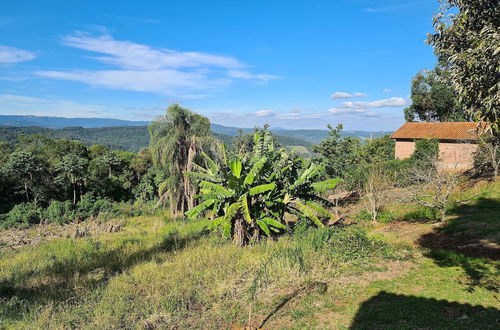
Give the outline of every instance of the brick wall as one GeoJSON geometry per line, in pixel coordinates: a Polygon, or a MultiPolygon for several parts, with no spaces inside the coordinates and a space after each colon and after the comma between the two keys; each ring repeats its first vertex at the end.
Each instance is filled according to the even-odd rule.
{"type": "Polygon", "coordinates": [[[439,148],[440,168],[450,171],[465,171],[473,167],[474,156],[474,152],[477,150],[478,146],[477,144],[469,143],[461,143],[439,142],[439,148]]]}
{"type": "MultiPolygon", "coordinates": [[[[440,168],[449,171],[464,171],[473,167],[474,153],[477,149],[479,145],[472,143],[467,143],[439,142],[439,148],[440,168]]],[[[410,157],[415,150],[415,143],[412,141],[396,141],[395,148],[395,157],[398,159],[404,159],[410,157]]]]}
{"type": "Polygon", "coordinates": [[[409,157],[414,153],[415,149],[415,142],[411,141],[400,141],[396,140],[395,147],[395,155],[396,159],[404,159],[409,157]]]}

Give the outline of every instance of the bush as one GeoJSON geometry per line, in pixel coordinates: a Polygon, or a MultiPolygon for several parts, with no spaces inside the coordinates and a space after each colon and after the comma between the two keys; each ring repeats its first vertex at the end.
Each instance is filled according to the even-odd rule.
{"type": "Polygon", "coordinates": [[[25,228],[31,225],[41,223],[43,210],[34,203],[22,203],[16,205],[10,212],[5,215],[0,223],[0,227],[4,228],[14,227],[19,228],[25,228]]]}
{"type": "Polygon", "coordinates": [[[76,218],[83,220],[91,217],[95,217],[102,213],[111,211],[113,208],[113,202],[103,199],[98,198],[93,195],[88,193],[82,196],[81,201],[77,203],[75,213],[76,218]]]}
{"type": "Polygon", "coordinates": [[[74,220],[76,215],[74,209],[74,205],[69,201],[62,202],[58,201],[53,201],[45,211],[44,214],[44,218],[47,222],[51,223],[55,223],[62,224],[70,222],[74,220]]]}
{"type": "Polygon", "coordinates": [[[345,228],[335,228],[335,227],[319,229],[309,229],[302,237],[301,246],[309,246],[316,251],[321,251],[326,254],[331,261],[338,262],[347,262],[365,258],[369,256],[373,256],[388,257],[392,255],[391,246],[381,241],[369,238],[364,230],[356,226],[345,228]]]}

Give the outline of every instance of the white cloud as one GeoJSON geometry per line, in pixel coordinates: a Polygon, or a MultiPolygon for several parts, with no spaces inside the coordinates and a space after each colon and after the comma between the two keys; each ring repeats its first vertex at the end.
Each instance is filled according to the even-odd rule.
{"type": "Polygon", "coordinates": [[[248,71],[244,70],[229,70],[228,73],[230,77],[236,78],[251,79],[255,79],[260,80],[264,82],[266,82],[273,79],[278,79],[279,77],[275,75],[265,74],[254,74],[248,71]]]}
{"type": "Polygon", "coordinates": [[[327,111],[334,114],[359,114],[372,115],[377,114],[369,110],[375,108],[381,108],[400,107],[408,105],[408,100],[404,98],[400,97],[391,98],[373,101],[368,102],[360,101],[350,101],[341,103],[340,106],[333,108],[327,111]]]}
{"type": "Polygon", "coordinates": [[[224,85],[229,83],[227,80],[214,78],[210,79],[203,73],[191,72],[186,72],[169,69],[142,71],[138,70],[114,70],[92,71],[73,71],[69,72],[53,71],[37,71],[35,73],[43,77],[84,82],[92,86],[141,92],[151,92],[161,94],[174,94],[181,95],[180,90],[201,90],[224,85]]]}
{"type": "Polygon", "coordinates": [[[367,113],[369,112],[365,109],[347,108],[337,107],[329,110],[327,111],[333,114],[348,114],[363,113],[367,113]]]}
{"type": "Polygon", "coordinates": [[[400,126],[404,119],[401,111],[391,111],[375,112],[364,109],[340,109],[333,111],[320,111],[296,109],[287,111],[273,110],[244,111],[241,109],[237,113],[233,110],[209,110],[197,109],[197,111],[210,118],[213,123],[229,126],[238,127],[249,127],[262,126],[267,123],[273,127],[283,127],[291,129],[326,129],[326,124],[333,124],[344,123],[347,130],[365,130],[369,131],[392,130],[400,126]]]}
{"type": "Polygon", "coordinates": [[[334,92],[330,97],[335,100],[338,99],[346,99],[355,98],[364,97],[368,96],[366,94],[357,92],[357,93],[338,92],[334,92]]]}
{"type": "Polygon", "coordinates": [[[34,52],[29,51],[17,48],[5,46],[0,46],[0,64],[3,63],[14,63],[33,60],[36,56],[34,52]]]}
{"type": "Polygon", "coordinates": [[[66,100],[55,100],[39,98],[21,95],[3,94],[0,97],[0,113],[5,114],[9,113],[11,114],[34,115],[46,116],[81,117],[108,117],[112,116],[108,108],[102,105],[82,104],[66,100]]]}
{"type": "Polygon", "coordinates": [[[245,66],[236,59],[231,57],[214,55],[198,52],[181,52],[163,48],[156,48],[127,41],[123,41],[115,40],[112,36],[107,34],[95,37],[85,33],[79,32],[75,34],[67,36],[63,39],[63,44],[72,47],[106,55],[109,56],[93,57],[97,60],[117,66],[121,68],[128,69],[153,70],[165,68],[176,68],[189,67],[212,66],[226,68],[239,68],[245,66]]]}
{"type": "Polygon", "coordinates": [[[387,88],[382,91],[385,93],[389,93],[393,91],[391,90],[387,88]]]}
{"type": "Polygon", "coordinates": [[[272,116],[276,113],[274,111],[270,110],[259,110],[259,111],[254,112],[255,116],[262,117],[267,117],[272,116]]]}
{"type": "Polygon", "coordinates": [[[360,101],[354,101],[344,102],[340,105],[345,108],[358,109],[380,108],[383,107],[397,107],[406,106],[408,102],[405,98],[399,97],[394,97],[385,99],[368,102],[360,101]]]}
{"type": "Polygon", "coordinates": [[[111,35],[92,36],[86,33],[78,32],[62,39],[64,45],[100,54],[90,58],[112,66],[113,68],[95,71],[87,70],[52,71],[36,71],[37,75],[48,78],[78,81],[97,87],[163,94],[185,98],[201,98],[206,95],[199,92],[209,90],[233,83],[235,78],[262,81],[267,81],[278,77],[267,74],[255,74],[246,69],[247,65],[232,57],[216,55],[200,52],[184,52],[161,48],[157,48],[128,41],[115,40],[111,35]]]}

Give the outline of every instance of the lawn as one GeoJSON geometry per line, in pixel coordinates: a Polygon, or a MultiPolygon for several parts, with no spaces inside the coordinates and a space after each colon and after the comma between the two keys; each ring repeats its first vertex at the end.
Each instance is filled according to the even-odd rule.
{"type": "Polygon", "coordinates": [[[257,245],[238,248],[206,229],[207,220],[185,221],[154,217],[127,218],[118,231],[92,231],[80,238],[61,237],[20,247],[0,249],[0,328],[148,328],[164,327],[195,328],[227,328],[248,325],[266,328],[301,328],[365,329],[384,328],[411,329],[420,328],[443,329],[452,328],[495,329],[500,327],[498,239],[500,216],[500,198],[494,193],[499,183],[480,188],[489,193],[452,210],[445,224],[413,221],[382,224],[362,223],[335,229],[301,229],[275,240],[267,240],[257,245]]]}

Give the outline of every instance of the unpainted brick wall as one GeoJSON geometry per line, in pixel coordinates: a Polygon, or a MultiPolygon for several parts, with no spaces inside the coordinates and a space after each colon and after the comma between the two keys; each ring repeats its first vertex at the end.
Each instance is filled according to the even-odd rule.
{"type": "MultiPolygon", "coordinates": [[[[465,171],[473,167],[474,155],[479,145],[472,143],[450,142],[439,142],[439,148],[440,168],[449,171],[465,171]]],[[[409,157],[415,152],[415,142],[411,141],[396,141],[395,148],[395,157],[398,159],[404,159],[409,157]]]]}
{"type": "Polygon", "coordinates": [[[414,153],[415,149],[415,142],[411,141],[396,141],[395,148],[395,155],[396,159],[404,159],[409,157],[414,153]]]}

